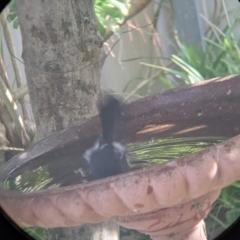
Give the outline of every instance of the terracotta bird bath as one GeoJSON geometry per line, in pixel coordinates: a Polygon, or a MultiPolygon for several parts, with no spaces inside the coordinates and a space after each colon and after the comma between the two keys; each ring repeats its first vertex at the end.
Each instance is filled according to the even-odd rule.
{"type": "Polygon", "coordinates": [[[140,142],[169,137],[177,138],[215,136],[224,137],[228,140],[197,152],[168,162],[147,167],[112,177],[90,182],[84,181],[83,168],[86,174],[87,169],[82,157],[83,152],[91,146],[100,133],[99,120],[97,116],[85,123],[54,134],[22,153],[16,156],[1,169],[0,176],[0,205],[15,222],[22,226],[31,226],[47,228],[76,226],[87,223],[97,223],[114,217],[123,227],[135,229],[150,236],[153,240],[162,239],[188,239],[195,240],[206,239],[203,221],[211,209],[212,205],[218,197],[222,188],[240,180],[240,76],[231,76],[226,78],[220,78],[142,99],[124,106],[123,111],[124,115],[118,140],[124,144],[140,142]],[[49,189],[30,192],[24,191],[8,190],[10,178],[16,182],[21,180],[22,173],[40,168],[45,165],[50,173],[52,183],[44,187],[49,189]]]}

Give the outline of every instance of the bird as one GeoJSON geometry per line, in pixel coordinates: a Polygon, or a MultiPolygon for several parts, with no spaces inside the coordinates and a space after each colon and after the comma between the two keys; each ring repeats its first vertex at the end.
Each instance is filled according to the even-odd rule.
{"type": "Polygon", "coordinates": [[[119,129],[122,112],[121,111],[120,101],[112,95],[108,93],[105,93],[102,103],[98,106],[102,130],[102,135],[99,137],[91,148],[85,151],[83,157],[88,163],[90,168],[91,176],[91,180],[96,180],[107,177],[127,172],[131,169],[126,155],[125,147],[121,143],[114,141],[116,135],[119,129]]]}

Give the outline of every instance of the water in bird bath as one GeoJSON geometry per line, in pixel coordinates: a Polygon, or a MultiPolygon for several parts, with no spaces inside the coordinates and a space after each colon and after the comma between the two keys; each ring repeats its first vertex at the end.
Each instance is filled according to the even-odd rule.
{"type": "MultiPolygon", "coordinates": [[[[42,157],[26,163],[10,173],[4,182],[5,188],[7,188],[24,192],[30,192],[72,185],[87,182],[89,178],[89,171],[87,163],[82,158],[82,153],[73,148],[71,152],[68,151],[68,157],[66,152],[62,152],[54,153],[49,156],[42,157]]],[[[129,143],[126,146],[129,161],[132,167],[131,170],[142,168],[155,164],[163,163],[182,156],[196,152],[225,140],[227,138],[219,137],[188,137],[184,138],[150,139],[149,141],[129,143]]]]}

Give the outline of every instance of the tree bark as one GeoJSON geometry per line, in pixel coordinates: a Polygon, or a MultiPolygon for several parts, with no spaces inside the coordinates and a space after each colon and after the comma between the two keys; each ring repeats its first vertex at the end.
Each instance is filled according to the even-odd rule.
{"type": "MultiPolygon", "coordinates": [[[[92,0],[53,0],[49,1],[39,0],[16,0],[16,7],[22,36],[23,52],[22,57],[24,62],[29,91],[32,107],[37,129],[37,133],[34,142],[38,141],[55,132],[80,122],[83,122],[93,115],[97,114],[96,103],[101,94],[100,85],[100,73],[103,63],[102,40],[98,32],[94,13],[92,0]]],[[[64,229],[64,228],[48,230],[46,234],[47,239],[65,239],[92,240],[96,239],[111,240],[118,240],[118,225],[113,221],[103,223],[87,226],[64,229]]]]}
{"type": "Polygon", "coordinates": [[[23,0],[18,0],[16,3],[17,12],[22,35],[23,47],[23,57],[32,106],[38,132],[37,137],[38,141],[54,132],[84,121],[96,113],[96,102],[100,93],[100,71],[103,64],[102,39],[99,37],[93,9],[93,3],[89,0],[71,0],[67,1],[61,0],[54,0],[50,1],[38,0],[31,1],[23,0]]]}

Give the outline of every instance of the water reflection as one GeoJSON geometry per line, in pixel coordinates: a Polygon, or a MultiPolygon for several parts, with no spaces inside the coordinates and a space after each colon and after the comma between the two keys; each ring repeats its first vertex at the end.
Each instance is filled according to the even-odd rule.
{"type": "Polygon", "coordinates": [[[55,188],[59,187],[60,184],[52,184],[50,187],[48,183],[51,183],[53,179],[51,178],[47,168],[47,166],[41,166],[31,171],[27,171],[22,174],[15,177],[16,178],[11,178],[11,176],[8,177],[4,183],[6,188],[23,192],[32,192],[45,189],[47,185],[49,189],[51,188],[55,188]]]}
{"type": "Polygon", "coordinates": [[[130,156],[131,162],[134,168],[141,168],[146,167],[150,165],[163,163],[168,161],[174,159],[196,152],[203,150],[203,149],[219,143],[227,139],[226,138],[216,137],[190,137],[186,138],[179,138],[157,139],[152,139],[146,142],[140,142],[128,144],[127,148],[130,156]]]}

